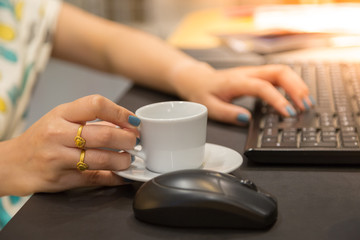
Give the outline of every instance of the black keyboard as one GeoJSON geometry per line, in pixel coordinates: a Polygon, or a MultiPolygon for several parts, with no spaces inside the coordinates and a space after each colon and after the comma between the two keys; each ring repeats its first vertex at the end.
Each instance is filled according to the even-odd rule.
{"type": "Polygon", "coordinates": [[[281,116],[271,107],[260,100],[256,102],[252,120],[250,124],[247,142],[245,148],[245,154],[249,160],[265,163],[325,164],[360,164],[360,144],[359,140],[360,126],[360,63],[296,63],[290,65],[303,79],[309,87],[311,95],[316,99],[316,105],[311,110],[299,113],[296,117],[285,118],[281,116]]]}

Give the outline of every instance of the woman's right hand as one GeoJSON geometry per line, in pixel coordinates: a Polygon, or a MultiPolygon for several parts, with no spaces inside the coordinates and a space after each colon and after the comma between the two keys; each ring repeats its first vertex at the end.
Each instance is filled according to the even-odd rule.
{"type": "Polygon", "coordinates": [[[26,195],[36,192],[53,192],[80,187],[91,186],[108,186],[119,185],[123,183],[123,179],[112,172],[128,168],[131,162],[131,157],[128,153],[110,150],[114,149],[121,150],[134,148],[139,133],[136,127],[141,122],[132,112],[99,95],[92,95],[58,106],[44,116],[19,137],[0,143],[1,166],[0,175],[1,184],[0,195],[26,195]],[[84,162],[89,166],[88,170],[81,171],[76,168],[80,158],[81,150],[75,144],[74,139],[81,125],[85,125],[80,136],[86,140],[84,162]],[[100,119],[104,122],[94,122],[90,124],[86,122],[100,119]]]}

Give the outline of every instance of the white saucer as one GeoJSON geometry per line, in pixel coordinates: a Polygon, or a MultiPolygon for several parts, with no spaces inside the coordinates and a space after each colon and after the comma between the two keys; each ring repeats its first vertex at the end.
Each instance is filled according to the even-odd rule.
{"type": "MultiPolygon", "coordinates": [[[[205,148],[205,159],[204,163],[200,169],[212,170],[218,172],[227,173],[231,172],[240,167],[243,161],[242,157],[239,153],[232,149],[222,146],[214,144],[206,143],[205,148]]],[[[128,169],[121,171],[114,171],[114,173],[122,177],[132,180],[138,181],[145,182],[151,179],[162,174],[158,173],[152,172],[145,168],[143,160],[135,156],[135,160],[128,169]]]]}

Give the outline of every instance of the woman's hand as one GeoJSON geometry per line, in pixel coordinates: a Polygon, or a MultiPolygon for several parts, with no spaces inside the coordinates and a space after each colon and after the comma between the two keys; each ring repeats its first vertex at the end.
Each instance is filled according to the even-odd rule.
{"type": "Polygon", "coordinates": [[[243,125],[247,123],[251,117],[251,113],[246,109],[231,103],[233,99],[246,95],[260,97],[275,108],[278,112],[284,116],[295,116],[296,112],[295,107],[280,93],[276,87],[280,87],[284,89],[291,98],[293,102],[299,110],[303,111],[308,109],[314,104],[314,100],[309,95],[309,91],[307,86],[297,74],[288,67],[284,65],[270,65],[246,67],[240,67],[221,70],[215,70],[206,64],[183,64],[183,66],[177,67],[172,73],[171,80],[178,94],[185,99],[192,101],[201,103],[207,106],[209,111],[209,117],[216,120],[233,124],[243,125]]]}
{"type": "Polygon", "coordinates": [[[133,149],[136,144],[138,133],[136,126],[140,123],[133,113],[117,105],[111,101],[101,96],[94,95],[79,99],[73,102],[58,106],[40,119],[23,134],[17,138],[1,143],[0,148],[1,154],[1,180],[6,182],[5,186],[0,190],[0,195],[25,195],[37,192],[54,192],[83,186],[118,185],[123,183],[122,178],[111,172],[128,168],[131,162],[131,156],[125,152],[113,151],[109,149],[133,149]],[[75,144],[74,139],[81,125],[85,125],[81,133],[81,137],[86,140],[84,162],[89,166],[88,170],[81,171],[76,168],[80,158],[81,150],[75,144]],[[90,124],[86,122],[99,119],[105,122],[94,122],[90,124]]]}

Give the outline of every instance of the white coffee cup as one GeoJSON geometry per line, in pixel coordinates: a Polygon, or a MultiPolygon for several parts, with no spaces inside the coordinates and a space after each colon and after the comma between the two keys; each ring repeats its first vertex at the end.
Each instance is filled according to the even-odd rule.
{"type": "Polygon", "coordinates": [[[207,108],[203,105],[197,103],[184,101],[169,101],[156,103],[144,106],[136,110],[135,114],[141,120],[140,129],[141,140],[140,144],[141,150],[126,150],[130,153],[144,160],[145,165],[148,170],[159,173],[162,173],[179,170],[199,168],[203,164],[206,139],[207,117],[207,108]]]}

